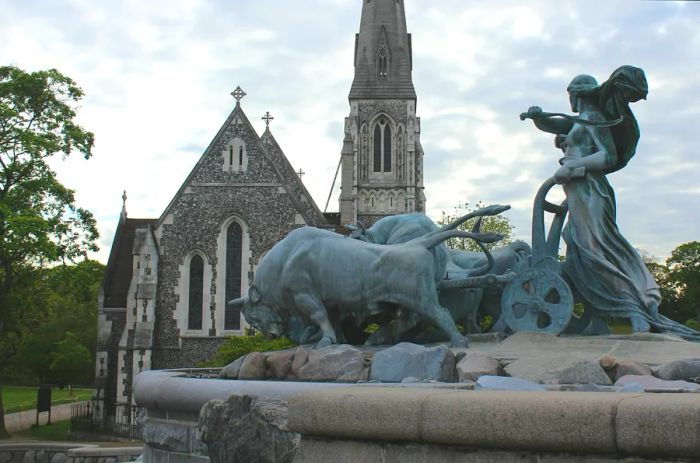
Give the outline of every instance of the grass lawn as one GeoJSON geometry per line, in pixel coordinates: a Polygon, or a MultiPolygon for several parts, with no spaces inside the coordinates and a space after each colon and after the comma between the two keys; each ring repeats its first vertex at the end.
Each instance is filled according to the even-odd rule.
{"type": "Polygon", "coordinates": [[[47,425],[43,425],[39,427],[32,427],[31,429],[14,434],[14,437],[21,437],[34,440],[49,441],[67,441],[74,440],[69,436],[70,426],[70,420],[64,420],[47,425]]]}
{"type": "MultiPolygon", "coordinates": [[[[5,413],[13,413],[28,410],[36,409],[37,387],[2,386],[3,406],[5,413]]],[[[57,405],[87,400],[91,399],[94,392],[92,389],[73,389],[70,391],[67,389],[52,388],[52,405],[57,405]]]]}

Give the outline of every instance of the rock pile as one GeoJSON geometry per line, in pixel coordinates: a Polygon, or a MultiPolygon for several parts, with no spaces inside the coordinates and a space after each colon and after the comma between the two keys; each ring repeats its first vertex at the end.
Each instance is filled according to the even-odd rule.
{"type": "Polygon", "coordinates": [[[348,345],[336,345],[318,349],[302,346],[292,350],[267,353],[251,353],[236,360],[221,370],[220,377],[228,379],[306,381],[371,382],[405,383],[416,382],[475,382],[475,388],[499,390],[540,390],[545,389],[598,391],[603,390],[641,391],[645,390],[664,391],[700,392],[700,359],[679,360],[652,366],[627,358],[618,359],[609,355],[598,357],[545,353],[540,357],[530,357],[509,361],[505,359],[498,360],[478,350],[452,350],[442,345],[429,347],[408,343],[402,343],[376,351],[348,345]]]}

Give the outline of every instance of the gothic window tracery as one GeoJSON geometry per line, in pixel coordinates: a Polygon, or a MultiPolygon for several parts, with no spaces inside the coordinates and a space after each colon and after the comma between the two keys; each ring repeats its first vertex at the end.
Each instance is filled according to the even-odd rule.
{"type": "Polygon", "coordinates": [[[375,125],[373,139],[373,172],[391,172],[392,168],[392,130],[390,124],[384,117],[380,117],[375,125]]]}

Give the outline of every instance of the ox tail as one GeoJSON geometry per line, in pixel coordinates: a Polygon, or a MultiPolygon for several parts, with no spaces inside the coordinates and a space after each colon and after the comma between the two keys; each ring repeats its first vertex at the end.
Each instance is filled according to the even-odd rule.
{"type": "Polygon", "coordinates": [[[504,236],[496,233],[482,233],[468,232],[457,230],[438,230],[406,242],[405,245],[415,245],[424,247],[427,249],[431,249],[446,240],[454,237],[469,238],[481,243],[493,243],[502,239],[504,236]]]}
{"type": "Polygon", "coordinates": [[[475,217],[494,216],[500,214],[500,213],[510,209],[510,205],[489,205],[491,206],[484,207],[460,217],[449,223],[441,227],[440,230],[444,231],[451,230],[455,229],[468,220],[475,217]]]}

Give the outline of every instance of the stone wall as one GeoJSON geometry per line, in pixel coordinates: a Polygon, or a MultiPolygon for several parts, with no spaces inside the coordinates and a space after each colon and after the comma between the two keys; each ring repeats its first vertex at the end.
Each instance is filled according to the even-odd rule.
{"type": "Polygon", "coordinates": [[[114,414],[113,404],[117,402],[117,382],[120,375],[118,371],[118,348],[121,334],[125,327],[126,319],[126,315],[124,311],[117,312],[111,311],[107,313],[107,319],[111,321],[112,330],[109,339],[108,354],[106,359],[107,365],[102,365],[98,366],[98,374],[100,367],[106,371],[106,377],[101,381],[96,383],[97,390],[103,388],[104,392],[105,403],[111,408],[104,411],[110,415],[114,414]]]}
{"type": "Polygon", "coordinates": [[[0,463],[107,463],[130,462],[136,459],[144,450],[140,447],[120,447],[102,448],[92,445],[56,443],[18,443],[14,444],[0,444],[0,463]]]}

